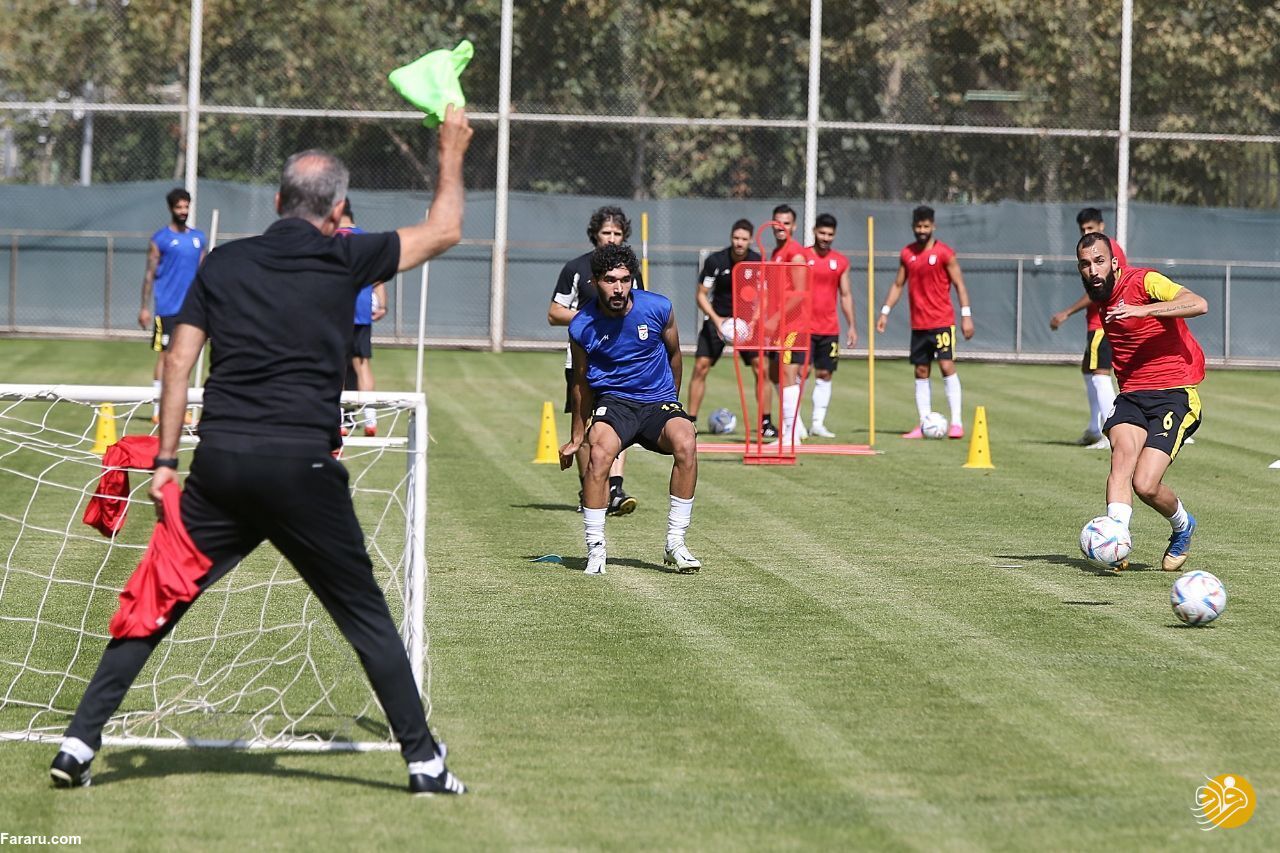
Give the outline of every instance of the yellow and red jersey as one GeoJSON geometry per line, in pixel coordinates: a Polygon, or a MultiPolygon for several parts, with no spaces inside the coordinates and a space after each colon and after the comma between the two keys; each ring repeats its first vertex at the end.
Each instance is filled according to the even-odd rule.
{"type": "Polygon", "coordinates": [[[837,310],[839,299],[839,285],[841,277],[851,266],[848,257],[833,249],[821,256],[812,245],[803,250],[809,270],[808,286],[812,293],[811,333],[815,335],[838,335],[840,331],[837,310]]]}
{"type": "Polygon", "coordinates": [[[1113,348],[1112,364],[1121,392],[1170,389],[1197,385],[1205,376],[1205,360],[1203,352],[1182,318],[1145,317],[1108,321],[1104,318],[1109,310],[1122,304],[1133,306],[1174,300],[1183,288],[1159,272],[1142,268],[1121,269],[1109,302],[1101,306],[1104,331],[1113,348]]]}
{"type": "Polygon", "coordinates": [[[954,251],[945,243],[935,240],[932,245],[919,250],[916,243],[906,245],[900,254],[900,261],[907,271],[906,280],[912,330],[929,330],[955,326],[955,314],[951,298],[951,280],[946,266],[955,256],[954,251]]]}

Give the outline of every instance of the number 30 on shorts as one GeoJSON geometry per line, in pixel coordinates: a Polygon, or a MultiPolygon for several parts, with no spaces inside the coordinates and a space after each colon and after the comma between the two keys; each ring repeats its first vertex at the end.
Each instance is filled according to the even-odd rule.
{"type": "Polygon", "coordinates": [[[935,348],[938,350],[942,350],[950,348],[952,344],[952,337],[951,332],[946,331],[935,334],[935,348]]]}

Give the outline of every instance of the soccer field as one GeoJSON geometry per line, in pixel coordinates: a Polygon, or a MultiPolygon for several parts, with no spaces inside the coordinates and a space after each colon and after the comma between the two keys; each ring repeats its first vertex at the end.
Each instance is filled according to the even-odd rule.
{"type": "MultiPolygon", "coordinates": [[[[1133,569],[1120,574],[1097,572],[1078,555],[1077,534],[1084,521],[1103,512],[1108,454],[1075,447],[1087,411],[1077,367],[960,363],[968,421],[976,404],[988,410],[994,470],[963,469],[968,441],[908,442],[896,437],[915,421],[910,367],[901,361],[878,363],[877,457],[803,457],[795,468],[748,467],[732,456],[703,455],[689,544],[705,566],[696,576],[670,573],[661,566],[669,460],[640,450],[629,455],[626,487],[641,502],[634,515],[608,520],[609,574],[586,578],[574,476],[532,460],[543,400],[563,400],[562,354],[434,352],[426,354],[431,436],[428,550],[433,724],[450,746],[450,766],[472,789],[465,798],[421,800],[403,794],[404,768],[396,753],[330,755],[107,748],[96,758],[91,789],[54,792],[47,780],[50,744],[0,743],[0,828],[12,834],[79,835],[90,849],[467,848],[889,849],[900,850],[1154,849],[1210,840],[1256,851],[1280,847],[1280,740],[1275,736],[1280,677],[1275,500],[1280,474],[1280,394],[1274,372],[1215,370],[1202,386],[1205,425],[1165,478],[1200,520],[1189,565],[1219,574],[1231,595],[1225,615],[1205,629],[1182,628],[1168,607],[1172,575],[1158,571],[1169,525],[1146,506],[1135,508],[1133,569]],[[1258,794],[1257,812],[1243,828],[1202,833],[1192,812],[1197,786],[1225,772],[1246,778],[1258,794]],[[547,552],[565,555],[564,566],[528,561],[547,552]]],[[[8,382],[147,384],[153,362],[142,344],[2,340],[8,382]]],[[[866,364],[846,360],[837,374],[829,424],[841,441],[866,442],[866,364]]],[[[414,353],[382,349],[373,360],[380,389],[411,388],[414,353]]],[[[737,403],[728,361],[712,371],[704,411],[737,403]]]]}

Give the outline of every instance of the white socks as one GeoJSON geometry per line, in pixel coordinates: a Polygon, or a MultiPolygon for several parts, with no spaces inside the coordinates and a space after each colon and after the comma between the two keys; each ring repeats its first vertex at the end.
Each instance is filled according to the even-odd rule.
{"type": "Polygon", "coordinates": [[[915,397],[920,421],[923,421],[924,417],[932,411],[931,400],[931,394],[930,379],[915,379],[915,397]]]}
{"type": "Polygon", "coordinates": [[[1116,395],[1111,376],[1107,374],[1089,374],[1086,378],[1090,385],[1089,395],[1091,410],[1090,432],[1098,435],[1102,435],[1102,427],[1114,407],[1116,395]]]}
{"type": "Polygon", "coordinates": [[[824,424],[826,412],[829,406],[832,394],[833,381],[819,378],[815,380],[812,398],[812,421],[815,426],[824,424]]]}
{"type": "Polygon", "coordinates": [[[162,387],[162,381],[156,378],[153,382],[154,403],[153,401],[153,415],[158,416],[160,408],[160,399],[162,387]]]}
{"type": "Polygon", "coordinates": [[[606,508],[589,508],[584,506],[582,514],[583,518],[585,540],[588,550],[594,545],[601,545],[605,542],[604,531],[606,508]]]}
{"type": "Polygon", "coordinates": [[[60,751],[70,754],[77,761],[82,764],[86,764],[93,760],[95,752],[82,741],[78,738],[68,737],[61,744],[60,751]]]}
{"type": "Polygon", "coordinates": [[[800,385],[791,385],[781,388],[782,408],[782,421],[780,437],[783,444],[792,442],[794,438],[799,438],[798,430],[794,428],[799,406],[800,394],[800,385]]]}
{"type": "Polygon", "coordinates": [[[408,773],[411,775],[425,775],[436,777],[445,771],[445,763],[443,757],[438,754],[429,761],[408,762],[408,773]]]}
{"type": "MultiPolygon", "coordinates": [[[[1127,529],[1129,525],[1133,509],[1130,504],[1119,502],[1112,502],[1107,504],[1107,515],[1124,525],[1127,529]]],[[[1178,507],[1181,508],[1181,503],[1178,507]]]]}
{"type": "Polygon", "coordinates": [[[694,498],[685,499],[670,495],[670,503],[666,541],[666,550],[672,550],[684,544],[687,530],[690,524],[694,498]]]}
{"type": "Polygon", "coordinates": [[[1177,507],[1174,514],[1168,517],[1174,532],[1182,532],[1188,527],[1189,523],[1188,515],[1180,499],[1177,501],[1177,507]]]}
{"type": "Polygon", "coordinates": [[[957,373],[943,377],[943,383],[950,410],[950,424],[955,425],[962,425],[962,398],[960,381],[957,373]]]}

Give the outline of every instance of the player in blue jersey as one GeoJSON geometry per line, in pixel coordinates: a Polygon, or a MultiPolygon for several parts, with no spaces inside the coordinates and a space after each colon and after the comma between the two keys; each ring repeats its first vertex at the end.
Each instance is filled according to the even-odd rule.
{"type": "MultiPolygon", "coordinates": [[[[355,300],[353,333],[348,353],[349,367],[346,386],[346,390],[375,391],[375,383],[371,365],[372,351],[372,323],[386,315],[387,296],[384,282],[367,283],[358,293],[355,300]]],[[[366,233],[355,224],[354,213],[348,198],[344,203],[342,218],[335,234],[340,235],[366,233]]],[[[359,414],[365,436],[375,436],[377,432],[376,410],[366,405],[359,414]]],[[[350,424],[344,414],[342,428],[344,436],[350,430],[350,424]]]]}
{"type": "Polygon", "coordinates": [[[168,348],[174,317],[178,312],[207,250],[207,241],[203,232],[187,226],[191,197],[185,189],[175,188],[167,194],[166,199],[172,222],[154,233],[150,240],[138,319],[140,328],[152,330],[151,348],[158,354],[153,382],[154,396],[152,423],[158,423],[160,393],[165,353],[168,348]],[[151,308],[154,290],[154,314],[151,308]]]}
{"type": "Polygon", "coordinates": [[[581,307],[569,325],[573,370],[573,415],[571,440],[560,448],[562,470],[568,468],[585,442],[589,452],[584,480],[583,515],[587,553],[586,574],[604,574],[606,561],[604,526],[609,495],[609,470],[616,457],[632,443],[675,458],[670,481],[670,506],[663,562],[683,573],[699,571],[701,565],[685,544],[697,479],[696,431],[678,399],[683,363],[671,300],[660,294],[632,288],[640,272],[637,258],[629,245],[601,245],[592,253],[591,272],[597,299],[581,307]]]}

